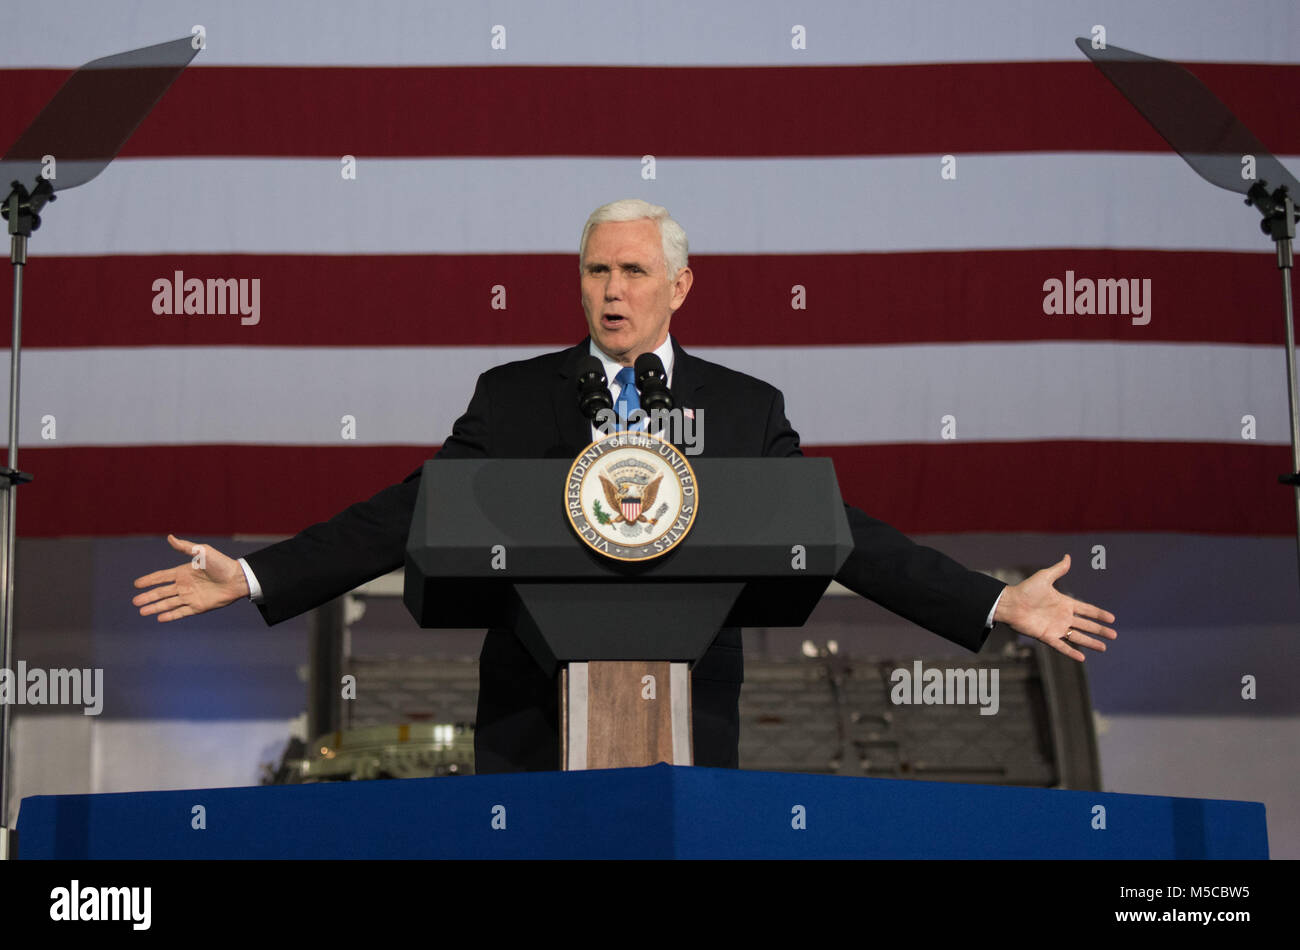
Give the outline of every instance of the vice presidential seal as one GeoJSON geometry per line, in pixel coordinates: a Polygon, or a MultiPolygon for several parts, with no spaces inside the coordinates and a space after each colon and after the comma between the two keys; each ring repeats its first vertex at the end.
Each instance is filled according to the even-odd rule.
{"type": "Polygon", "coordinates": [[[656,558],[677,546],[690,530],[698,510],[698,488],[694,474],[683,452],[664,440],[642,432],[626,431],[609,435],[592,443],[575,459],[565,484],[565,509],[571,524],[584,543],[604,556],[623,561],[641,561],[656,558]]]}

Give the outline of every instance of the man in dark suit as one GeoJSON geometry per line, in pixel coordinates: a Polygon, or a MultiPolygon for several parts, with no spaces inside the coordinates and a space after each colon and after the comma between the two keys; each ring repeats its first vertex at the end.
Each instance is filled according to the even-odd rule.
{"type": "MultiPolygon", "coordinates": [[[[481,375],[469,405],[435,458],[575,458],[597,434],[577,405],[576,368],[585,355],[598,357],[623,398],[636,357],[652,351],[663,360],[676,406],[697,411],[708,425],[703,450],[708,456],[781,457],[800,454],[798,437],[786,419],[781,392],[763,381],[689,355],[669,334],[670,321],[693,285],[685,235],[663,208],[626,199],[597,208],[585,226],[580,245],[581,292],[590,337],[571,349],[493,368],[481,375]]],[[[202,571],[189,563],[137,579],[136,586],[153,588],[133,598],[142,613],[169,622],[250,596],[271,625],[307,610],[402,565],[420,474],[418,469],[402,481],[285,541],[235,561],[205,545],[202,571]]],[[[1013,587],[966,569],[938,551],[915,544],[891,527],[846,504],[855,547],[836,579],[848,588],[974,652],[998,620],[1081,661],[1079,646],[1102,651],[1116,633],[1097,621],[1115,622],[1110,613],[1059,594],[1051,584],[1068,570],[1069,557],[1013,587]]],[[[543,674],[510,629],[489,630],[480,656],[480,688],[476,735],[476,768],[483,772],[552,769],[558,764],[558,700],[554,679],[543,674]]],[[[739,630],[724,629],[692,672],[695,760],[699,765],[736,766],[739,731],[738,699],[743,673],[739,630]]],[[[196,545],[168,536],[173,548],[193,555],[196,545]]]]}

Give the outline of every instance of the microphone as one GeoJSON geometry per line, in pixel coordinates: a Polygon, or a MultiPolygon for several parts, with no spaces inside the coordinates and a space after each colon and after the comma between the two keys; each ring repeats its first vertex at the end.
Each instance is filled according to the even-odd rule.
{"type": "Polygon", "coordinates": [[[667,375],[662,362],[658,356],[651,352],[642,354],[635,360],[635,381],[640,394],[641,407],[648,413],[672,410],[674,401],[667,384],[667,375]]]}
{"type": "Polygon", "coordinates": [[[603,410],[613,410],[613,401],[607,386],[607,381],[602,362],[594,356],[588,355],[579,362],[577,374],[578,401],[580,409],[584,416],[594,423],[598,423],[598,414],[603,410]]]}

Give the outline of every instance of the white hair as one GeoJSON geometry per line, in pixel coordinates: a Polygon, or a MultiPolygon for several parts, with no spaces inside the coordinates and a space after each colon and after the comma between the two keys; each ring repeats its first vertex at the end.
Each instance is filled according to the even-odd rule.
{"type": "Polygon", "coordinates": [[[672,280],[688,263],[688,242],[684,229],[670,215],[666,208],[635,198],[627,198],[608,203],[597,208],[589,217],[582,232],[580,243],[580,272],[590,232],[597,224],[605,222],[623,222],[647,219],[655,221],[659,227],[663,256],[667,267],[668,279],[672,280]]]}

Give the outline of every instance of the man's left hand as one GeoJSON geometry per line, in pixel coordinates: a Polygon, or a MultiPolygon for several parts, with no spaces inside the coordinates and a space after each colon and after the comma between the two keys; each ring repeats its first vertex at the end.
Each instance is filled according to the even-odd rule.
{"type": "Polygon", "coordinates": [[[1096,638],[1117,639],[1117,632],[1099,622],[1114,623],[1116,618],[1110,612],[1067,596],[1055,589],[1054,582],[1069,571],[1071,557],[1067,554],[1057,564],[1035,573],[1020,583],[1005,588],[994,615],[994,621],[1006,623],[1018,632],[1043,642],[1075,660],[1084,661],[1085,655],[1077,648],[1081,647],[1100,652],[1106,651],[1105,643],[1096,638]]]}

